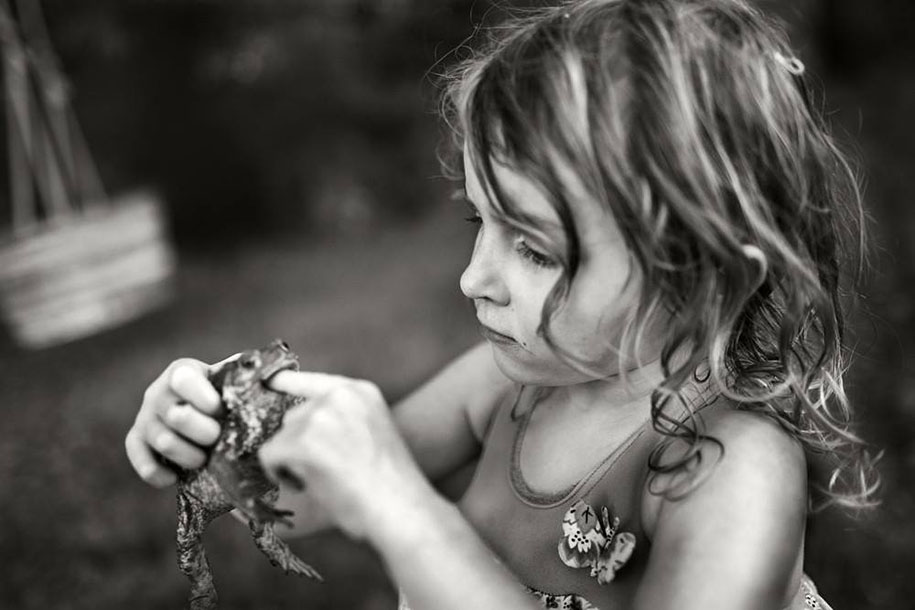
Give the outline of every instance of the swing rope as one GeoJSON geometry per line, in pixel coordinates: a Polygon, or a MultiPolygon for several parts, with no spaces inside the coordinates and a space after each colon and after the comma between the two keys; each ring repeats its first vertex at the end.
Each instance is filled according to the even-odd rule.
{"type": "Polygon", "coordinates": [[[70,86],[59,67],[60,63],[54,52],[39,1],[15,0],[16,19],[8,0],[0,0],[0,42],[3,48],[11,196],[13,233],[17,236],[25,235],[44,220],[50,223],[63,222],[71,215],[92,205],[107,202],[107,197],[70,105],[70,86]],[[33,189],[38,191],[40,198],[35,198],[33,189]]]}

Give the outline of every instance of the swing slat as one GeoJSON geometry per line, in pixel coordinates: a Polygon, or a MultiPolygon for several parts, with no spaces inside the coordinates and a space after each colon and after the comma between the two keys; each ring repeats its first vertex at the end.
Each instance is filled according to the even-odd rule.
{"type": "Polygon", "coordinates": [[[116,325],[156,307],[170,297],[176,260],[167,240],[159,200],[149,192],[130,195],[110,208],[100,208],[76,215],[68,223],[57,225],[45,224],[30,232],[27,239],[16,239],[0,244],[0,310],[10,322],[13,331],[20,343],[29,347],[38,348],[79,338],[116,325]]]}
{"type": "Polygon", "coordinates": [[[69,104],[67,86],[50,45],[37,2],[17,1],[19,24],[14,21],[7,0],[0,0],[0,40],[3,44],[13,216],[13,229],[8,236],[0,235],[0,310],[16,339],[25,347],[40,348],[76,339],[120,324],[160,305],[171,296],[175,257],[166,235],[161,202],[152,192],[137,192],[110,204],[69,104]]]}

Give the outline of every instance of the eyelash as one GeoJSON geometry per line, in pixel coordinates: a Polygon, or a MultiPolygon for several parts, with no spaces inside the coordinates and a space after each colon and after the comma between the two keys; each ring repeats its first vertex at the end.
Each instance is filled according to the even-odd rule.
{"type": "Polygon", "coordinates": [[[536,250],[532,249],[525,241],[524,238],[517,238],[515,248],[518,253],[537,267],[543,268],[547,268],[555,266],[554,261],[549,257],[536,250]]]}
{"type": "MultiPolygon", "coordinates": [[[[530,247],[523,237],[517,237],[514,248],[521,256],[534,265],[541,268],[547,268],[555,266],[554,261],[548,256],[530,247]]],[[[472,213],[472,215],[465,217],[465,221],[476,226],[482,225],[482,219],[477,213],[472,213]]]]}

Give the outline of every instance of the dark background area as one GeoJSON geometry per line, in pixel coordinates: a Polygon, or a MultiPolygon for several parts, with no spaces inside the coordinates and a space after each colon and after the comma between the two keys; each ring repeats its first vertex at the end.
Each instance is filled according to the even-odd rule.
{"type": "MultiPolygon", "coordinates": [[[[145,185],[161,193],[180,258],[175,297],[166,307],[120,328],[65,345],[32,352],[18,347],[5,329],[0,340],[0,608],[173,608],[182,606],[188,587],[175,566],[173,492],[149,489],[131,473],[122,442],[147,384],[173,359],[187,354],[210,362],[281,335],[301,356],[304,367],[370,378],[394,401],[477,338],[474,321],[456,283],[473,240],[438,166],[436,151],[444,133],[436,115],[433,77],[491,6],[482,0],[253,0],[226,2],[211,0],[47,0],[44,4],[54,44],[74,90],[73,105],[103,179],[112,194],[145,185]]],[[[853,322],[854,359],[846,382],[868,440],[883,450],[883,506],[855,520],[833,509],[810,518],[806,569],[836,609],[908,608],[915,597],[915,364],[912,282],[915,278],[915,249],[909,236],[915,226],[915,120],[915,4],[904,0],[770,0],[759,3],[786,20],[799,55],[815,76],[818,103],[859,159],[872,226],[872,268],[853,322]]],[[[260,557],[243,527],[222,519],[206,538],[224,608],[391,608],[395,596],[373,552],[332,533],[294,543],[296,550],[327,577],[324,585],[285,577],[260,557]]],[[[0,219],[7,222],[5,174],[0,219]]]]}

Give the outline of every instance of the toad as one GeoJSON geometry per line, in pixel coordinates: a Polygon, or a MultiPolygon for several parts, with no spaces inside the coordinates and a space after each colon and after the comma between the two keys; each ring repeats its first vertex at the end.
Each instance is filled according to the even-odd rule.
{"type": "Polygon", "coordinates": [[[193,471],[179,470],[177,489],[177,547],[179,569],[191,580],[190,609],[195,610],[215,609],[218,600],[211,570],[202,545],[201,535],[211,521],[234,509],[247,520],[257,547],[273,564],[287,572],[319,579],[319,574],[295,555],[273,530],[275,522],[287,522],[291,512],[277,509],[274,505],[279,495],[279,488],[268,479],[260,465],[257,454],[259,447],[279,429],[285,412],[302,399],[270,390],[265,383],[280,370],[298,370],[298,360],[283,340],[275,340],[265,348],[247,351],[210,373],[209,380],[221,395],[224,406],[220,434],[204,467],[193,471]]]}

